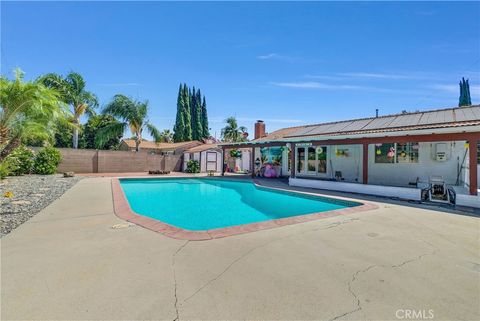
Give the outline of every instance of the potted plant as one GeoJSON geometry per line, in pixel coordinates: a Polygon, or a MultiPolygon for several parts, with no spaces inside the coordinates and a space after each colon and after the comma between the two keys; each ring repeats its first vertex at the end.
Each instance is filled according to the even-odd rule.
{"type": "Polygon", "coordinates": [[[278,155],[273,158],[273,165],[276,172],[276,176],[278,177],[281,176],[282,166],[282,154],[278,155]]]}

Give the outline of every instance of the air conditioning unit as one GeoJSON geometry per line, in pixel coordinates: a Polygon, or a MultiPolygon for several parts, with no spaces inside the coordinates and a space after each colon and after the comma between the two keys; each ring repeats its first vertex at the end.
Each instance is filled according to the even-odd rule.
{"type": "Polygon", "coordinates": [[[434,159],[439,162],[442,162],[447,161],[447,144],[445,143],[436,143],[435,146],[435,150],[434,159]]]}

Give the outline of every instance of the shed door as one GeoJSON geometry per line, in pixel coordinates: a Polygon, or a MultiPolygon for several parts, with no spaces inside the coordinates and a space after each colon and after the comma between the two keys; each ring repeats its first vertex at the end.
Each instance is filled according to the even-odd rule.
{"type": "Polygon", "coordinates": [[[215,171],[216,173],[217,167],[217,153],[215,152],[206,152],[206,170],[209,171],[215,171]]]}

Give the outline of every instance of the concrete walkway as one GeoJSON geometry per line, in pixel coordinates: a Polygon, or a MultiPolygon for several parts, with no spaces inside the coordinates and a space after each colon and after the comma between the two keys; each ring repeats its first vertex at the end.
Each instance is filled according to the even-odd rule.
{"type": "Polygon", "coordinates": [[[478,320],[480,316],[480,295],[479,218],[464,216],[393,204],[377,203],[381,208],[372,211],[323,219],[316,221],[207,241],[179,241],[121,221],[113,214],[110,183],[110,178],[85,178],[63,196],[25,224],[1,239],[1,320],[19,319],[76,320],[137,320],[144,319],[165,320],[218,319],[373,320],[391,320],[404,319],[408,310],[421,311],[425,319],[432,315],[434,320],[478,320]]]}

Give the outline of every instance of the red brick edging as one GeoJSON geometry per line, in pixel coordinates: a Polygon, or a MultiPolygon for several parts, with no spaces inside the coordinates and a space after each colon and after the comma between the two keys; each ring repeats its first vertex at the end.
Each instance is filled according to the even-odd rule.
{"type": "MultiPolygon", "coordinates": [[[[219,238],[283,226],[306,222],[320,219],[370,210],[378,208],[375,204],[363,202],[362,205],[323,212],[308,214],[260,222],[215,229],[203,231],[193,231],[180,228],[167,224],[158,220],[139,215],[132,210],[128,202],[122,189],[118,178],[112,178],[112,190],[114,211],[117,217],[127,221],[172,238],[184,240],[207,240],[219,238]]],[[[254,184],[266,188],[271,188],[263,186],[254,181],[254,184]]],[[[284,190],[291,193],[299,193],[289,190],[284,190]]],[[[278,188],[272,188],[270,189],[283,190],[278,188]]]]}

